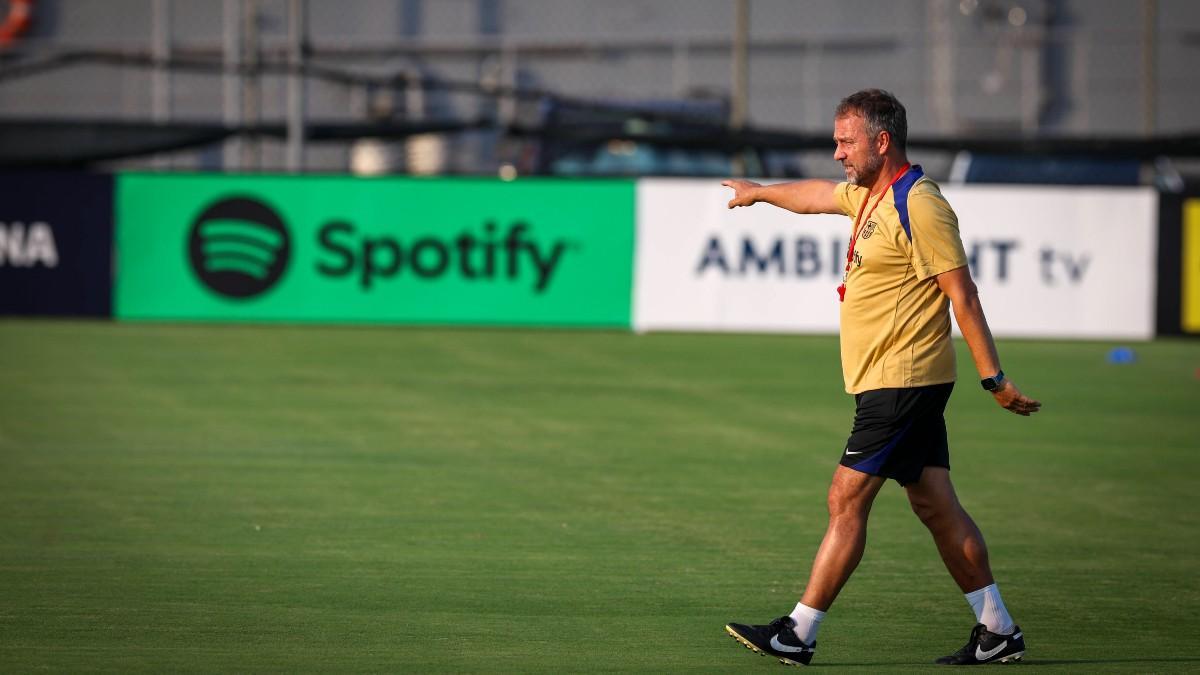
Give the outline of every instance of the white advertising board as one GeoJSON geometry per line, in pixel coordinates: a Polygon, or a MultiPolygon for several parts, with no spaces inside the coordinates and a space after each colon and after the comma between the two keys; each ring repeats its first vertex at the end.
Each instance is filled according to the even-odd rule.
{"type": "MultiPolygon", "coordinates": [[[[996,336],[1114,339],[1150,339],[1154,330],[1154,289],[1157,230],[1157,197],[1152,189],[984,186],[950,186],[942,189],[959,218],[962,237],[990,326],[996,336]]],[[[634,312],[634,330],[654,330],[836,333],[839,309],[837,295],[851,223],[845,216],[799,215],[764,204],[732,210],[725,208],[732,191],[709,179],[645,179],[638,182],[634,312]]]]}

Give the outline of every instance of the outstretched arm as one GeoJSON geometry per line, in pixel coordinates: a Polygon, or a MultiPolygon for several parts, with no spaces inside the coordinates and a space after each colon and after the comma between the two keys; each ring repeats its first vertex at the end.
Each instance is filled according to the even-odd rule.
{"type": "MultiPolygon", "coordinates": [[[[970,350],[981,379],[995,376],[1000,370],[1000,363],[994,341],[984,316],[977,289],[967,265],[935,276],[938,286],[950,299],[961,332],[970,350]]],[[[1023,395],[1011,380],[1005,379],[1001,387],[991,392],[1000,405],[1014,413],[1027,416],[1039,410],[1042,404],[1023,395]]]]}
{"type": "Polygon", "coordinates": [[[786,183],[764,186],[752,181],[737,179],[728,179],[721,184],[734,189],[734,195],[728,204],[729,209],[741,206],[750,206],[761,201],[801,214],[814,214],[818,213],[843,214],[835,196],[836,182],[818,179],[809,179],[786,183]]]}

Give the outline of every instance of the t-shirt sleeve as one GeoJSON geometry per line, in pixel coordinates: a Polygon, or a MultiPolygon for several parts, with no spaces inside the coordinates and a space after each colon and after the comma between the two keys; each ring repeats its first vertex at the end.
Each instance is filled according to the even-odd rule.
{"type": "Polygon", "coordinates": [[[836,185],[835,190],[835,198],[843,214],[849,217],[854,218],[863,198],[862,189],[847,182],[841,182],[836,185]]]}
{"type": "Polygon", "coordinates": [[[908,202],[908,213],[911,236],[911,263],[918,279],[922,280],[967,265],[968,261],[960,235],[957,217],[946,200],[940,193],[932,191],[921,191],[909,195],[908,202]]]}

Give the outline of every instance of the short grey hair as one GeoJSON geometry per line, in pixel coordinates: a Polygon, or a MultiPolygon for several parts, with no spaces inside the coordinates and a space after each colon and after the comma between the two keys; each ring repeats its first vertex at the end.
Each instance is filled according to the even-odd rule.
{"type": "Polygon", "coordinates": [[[866,123],[868,134],[873,138],[881,131],[888,131],[892,144],[902,150],[906,148],[907,134],[907,121],[906,110],[896,97],[889,92],[879,89],[865,89],[844,98],[839,104],[835,112],[835,118],[855,114],[861,116],[866,123]]]}

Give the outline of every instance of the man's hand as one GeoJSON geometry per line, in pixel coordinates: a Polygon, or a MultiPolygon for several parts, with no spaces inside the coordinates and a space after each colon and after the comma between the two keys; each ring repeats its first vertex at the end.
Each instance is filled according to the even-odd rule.
{"type": "Polygon", "coordinates": [[[740,179],[729,179],[722,182],[721,185],[734,189],[734,195],[727,205],[729,209],[741,206],[752,206],[758,201],[754,194],[757,189],[763,187],[756,182],[740,179]]]}
{"type": "Polygon", "coordinates": [[[734,194],[727,207],[731,209],[741,206],[751,206],[759,202],[763,202],[801,214],[825,213],[830,214],[842,214],[836,195],[836,183],[821,179],[806,179],[785,183],[778,183],[764,186],[752,181],[741,179],[727,179],[720,184],[733,189],[734,194]]]}
{"type": "Polygon", "coordinates": [[[1027,416],[1040,410],[1041,403],[1025,396],[1019,390],[1010,380],[1005,380],[999,388],[992,392],[997,402],[1006,409],[1016,414],[1027,416]]]}

